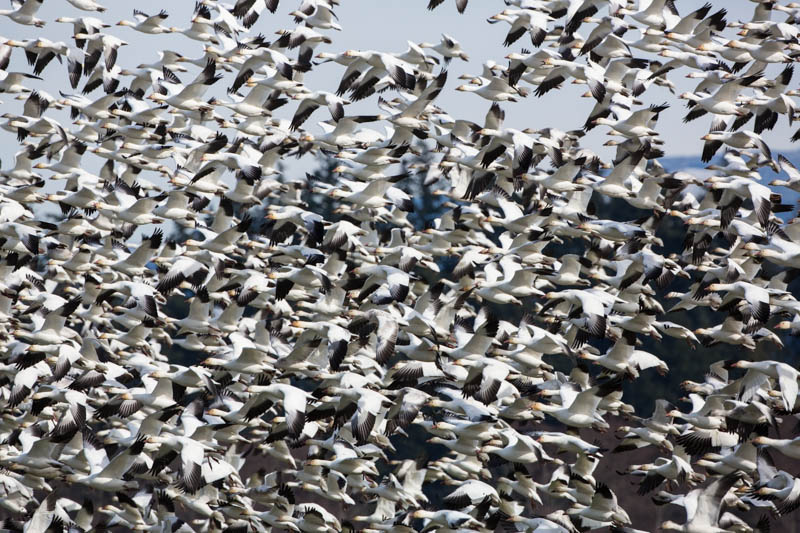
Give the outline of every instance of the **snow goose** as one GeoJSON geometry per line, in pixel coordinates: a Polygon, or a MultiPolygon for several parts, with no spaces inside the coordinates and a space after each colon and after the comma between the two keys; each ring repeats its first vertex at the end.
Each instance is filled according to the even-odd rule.
{"type": "Polygon", "coordinates": [[[343,531],[341,523],[336,517],[322,506],[315,503],[304,503],[296,506],[294,513],[298,516],[294,520],[293,524],[301,531],[315,532],[320,531],[343,531]]]}
{"type": "Polygon", "coordinates": [[[184,243],[185,246],[192,248],[197,248],[197,251],[188,254],[189,256],[194,255],[199,255],[200,251],[206,251],[212,254],[225,254],[232,253],[236,248],[237,243],[249,229],[252,223],[252,218],[246,212],[239,222],[227,229],[219,233],[201,228],[198,230],[207,238],[203,241],[197,241],[193,239],[187,239],[184,243]]]}
{"type": "Polygon", "coordinates": [[[168,27],[162,25],[162,22],[168,18],[168,13],[163,9],[155,15],[151,16],[141,11],[134,9],[133,15],[137,22],[122,20],[117,23],[118,26],[127,26],[137,31],[148,34],[154,34],[171,33],[172,30],[168,27]]]}
{"type": "Polygon", "coordinates": [[[156,287],[157,292],[165,295],[170,293],[174,288],[178,287],[186,281],[195,287],[201,286],[208,276],[209,270],[204,264],[190,257],[179,257],[170,264],[163,260],[159,259],[154,260],[156,263],[163,266],[169,266],[169,268],[161,277],[156,287]]]}
{"type": "Polygon", "coordinates": [[[542,96],[562,83],[568,78],[572,78],[577,82],[584,82],[588,84],[592,96],[599,102],[603,102],[607,92],[605,84],[605,69],[593,61],[589,60],[587,66],[582,64],[567,60],[548,57],[543,62],[544,65],[553,67],[552,71],[541,83],[535,92],[536,96],[542,96]]]}
{"type": "Polygon", "coordinates": [[[387,412],[385,416],[386,422],[385,435],[390,436],[398,430],[404,430],[412,424],[416,419],[421,409],[430,398],[429,394],[412,387],[405,387],[399,390],[393,405],[387,412]]]}
{"type": "Polygon", "coordinates": [[[696,41],[692,39],[699,35],[703,35],[712,29],[719,33],[726,28],[726,20],[727,10],[723,8],[709,16],[708,14],[713,6],[707,3],[696,10],[683,17],[675,24],[668,28],[666,38],[688,44],[694,48],[698,48],[696,41]]]}
{"type": "Polygon", "coordinates": [[[400,302],[404,301],[409,293],[409,288],[411,284],[411,275],[403,270],[387,265],[365,265],[354,268],[350,273],[357,276],[366,275],[367,277],[363,285],[362,294],[372,292],[368,290],[375,285],[382,286],[385,282],[390,299],[400,302]]]}
{"type": "Polygon", "coordinates": [[[649,108],[638,110],[620,120],[615,121],[601,117],[594,120],[594,124],[602,124],[610,126],[614,134],[621,135],[628,138],[635,138],[647,136],[657,136],[658,132],[652,128],[660,113],[670,107],[666,104],[655,106],[650,106],[649,108]]]}
{"type": "Polygon", "coordinates": [[[549,21],[555,20],[545,12],[531,9],[506,9],[501,12],[489,18],[488,23],[493,24],[502,21],[508,22],[511,26],[503,43],[504,46],[509,46],[513,44],[527,32],[529,32],[533,46],[538,48],[544,41],[547,35],[547,26],[549,21]]]}
{"type": "Polygon", "coordinates": [[[179,489],[189,494],[194,494],[208,482],[204,479],[202,466],[205,460],[206,452],[214,451],[214,447],[184,436],[163,433],[159,435],[146,436],[144,442],[149,445],[159,445],[158,452],[153,460],[152,473],[158,473],[173,460],[176,451],[180,454],[182,470],[182,475],[177,484],[179,489]]]}
{"type": "MultiPolygon", "coordinates": [[[[546,531],[556,533],[574,533],[577,531],[568,518],[563,517],[559,520],[552,519],[547,517],[528,517],[520,515],[512,515],[506,520],[511,523],[527,528],[532,531],[546,531]]],[[[558,511],[555,513],[550,514],[563,513],[563,511],[558,511]]]]}
{"type": "Polygon", "coordinates": [[[626,372],[638,377],[639,371],[653,367],[657,368],[660,374],[664,375],[668,370],[665,363],[650,353],[635,349],[636,334],[626,330],[620,339],[603,355],[599,356],[584,352],[579,353],[578,357],[591,360],[609,370],[616,373],[626,372]]]}
{"type": "Polygon", "coordinates": [[[500,436],[505,446],[486,445],[480,448],[480,453],[487,454],[494,454],[502,459],[511,463],[527,464],[539,461],[552,461],[553,459],[548,456],[538,440],[510,429],[501,432],[500,436]]]}
{"type": "Polygon", "coordinates": [[[757,445],[766,446],[773,448],[790,458],[795,459],[800,459],[800,438],[788,439],[782,439],[772,438],[765,436],[760,436],[753,439],[753,443],[757,445]]]}
{"type": "MultiPolygon", "coordinates": [[[[691,110],[684,118],[684,122],[689,122],[707,113],[715,115],[726,115],[747,116],[750,112],[738,104],[737,100],[741,90],[759,79],[756,75],[746,78],[734,79],[725,83],[711,96],[704,97],[695,93],[682,93],[679,97],[694,103],[691,110]]],[[[715,118],[710,128],[711,131],[717,131],[725,128],[725,121],[720,122],[715,118]]]]}
{"type": "MultiPolygon", "coordinates": [[[[650,427],[646,426],[640,427],[624,426],[620,426],[615,430],[622,434],[622,440],[612,451],[612,453],[618,453],[633,450],[651,445],[656,446],[668,452],[673,451],[673,444],[667,439],[671,434],[677,433],[677,429],[669,423],[666,427],[650,427]],[[660,431],[667,428],[670,431],[660,431]]],[[[669,420],[665,412],[663,416],[665,420],[669,420]]],[[[662,399],[657,402],[664,402],[662,399]]]]}
{"type": "Polygon", "coordinates": [[[358,58],[366,68],[358,80],[355,80],[350,88],[353,101],[361,100],[374,92],[378,83],[387,75],[398,86],[412,91],[416,85],[413,66],[408,64],[391,54],[370,50],[363,51],[355,50],[347,50],[343,55],[358,58]]]}
{"type": "Polygon", "coordinates": [[[286,298],[296,284],[305,289],[315,288],[320,290],[324,294],[331,288],[332,284],[325,271],[312,265],[307,265],[301,268],[287,266],[280,270],[273,270],[268,274],[268,278],[276,281],[275,297],[279,300],[286,298]]]}
{"type": "Polygon", "coordinates": [[[67,322],[70,316],[80,307],[82,300],[80,297],[76,297],[54,310],[47,313],[43,320],[34,322],[39,322],[39,327],[30,332],[20,329],[14,331],[15,335],[31,344],[52,345],[59,345],[66,342],[71,338],[74,338],[76,332],[67,326],[67,322]]]}
{"type": "Polygon", "coordinates": [[[180,335],[184,333],[195,333],[201,335],[209,335],[220,334],[220,330],[213,325],[210,320],[210,313],[211,309],[210,298],[206,289],[204,287],[196,292],[195,297],[191,300],[189,308],[189,314],[184,318],[176,320],[172,325],[178,328],[176,335],[180,335]]]}
{"type": "Polygon", "coordinates": [[[602,429],[608,428],[609,426],[597,409],[604,397],[609,395],[619,388],[621,382],[618,377],[599,384],[564,399],[566,405],[555,405],[536,402],[532,405],[532,409],[545,412],[563,424],[573,427],[590,427],[602,429]]]}
{"type": "Polygon", "coordinates": [[[339,397],[339,412],[344,413],[345,418],[350,412],[350,430],[359,445],[366,444],[370,439],[373,429],[381,425],[386,413],[385,406],[390,406],[393,402],[381,393],[364,387],[352,388],[330,387],[326,390],[331,394],[339,397]]]}
{"type": "Polygon", "coordinates": [[[210,23],[211,15],[209,7],[203,2],[197,2],[189,28],[183,29],[171,27],[171,33],[179,33],[184,35],[190,39],[202,42],[210,42],[214,44],[219,44],[220,42],[213,27],[210,23]]]}
{"type": "Polygon", "coordinates": [[[730,490],[738,483],[740,476],[735,474],[729,474],[714,481],[705,487],[692,490],[684,498],[683,505],[686,511],[687,522],[683,524],[678,524],[672,521],[668,521],[661,524],[663,530],[687,532],[700,531],[711,533],[721,533],[728,530],[719,526],[719,522],[722,511],[722,502],[730,490]]]}
{"type": "Polygon", "coordinates": [[[774,180],[769,183],[770,186],[782,186],[787,187],[795,191],[800,191],[800,172],[788,158],[781,154],[778,157],[778,162],[781,169],[788,175],[788,180],[778,179],[774,180]]]}
{"type": "Polygon", "coordinates": [[[763,323],[767,322],[770,316],[770,293],[765,289],[756,285],[742,281],[738,281],[731,283],[715,283],[708,286],[706,290],[713,291],[728,291],[720,306],[725,306],[740,298],[744,298],[750,306],[750,310],[753,317],[757,320],[763,323]]]}
{"type": "Polygon", "coordinates": [[[194,180],[200,179],[206,173],[210,173],[216,165],[222,165],[231,170],[239,170],[245,178],[251,181],[259,180],[262,175],[262,170],[251,148],[246,147],[241,154],[229,151],[222,153],[208,153],[201,155],[201,161],[210,161],[212,163],[201,168],[195,176],[194,180]]]}
{"type": "Polygon", "coordinates": [[[203,208],[201,207],[206,201],[204,198],[195,196],[179,190],[174,190],[169,193],[165,204],[154,209],[154,215],[171,220],[185,228],[195,228],[198,224],[198,212],[203,208]]]}
{"type": "Polygon", "coordinates": [[[359,124],[380,120],[385,117],[378,115],[368,115],[366,116],[347,116],[337,121],[334,125],[324,122],[319,123],[320,127],[326,132],[321,135],[315,135],[307,134],[301,137],[300,141],[313,143],[319,145],[324,148],[328,148],[338,150],[355,146],[359,146],[366,142],[375,142],[381,135],[377,133],[359,129],[359,124]]]}
{"type": "Polygon", "coordinates": [[[315,109],[322,105],[327,106],[334,121],[337,121],[344,117],[344,105],[349,103],[349,102],[331,93],[324,91],[317,91],[312,93],[298,93],[292,96],[293,99],[300,100],[300,104],[291,122],[291,129],[296,130],[308,119],[315,109]]]}
{"type": "Polygon", "coordinates": [[[500,398],[518,394],[516,390],[506,380],[510,373],[514,372],[513,368],[502,362],[483,357],[476,360],[470,359],[458,359],[453,364],[466,366],[470,369],[464,381],[463,389],[465,397],[472,397],[485,404],[492,404],[500,398]]]}
{"type": "Polygon", "coordinates": [[[538,313],[542,314],[563,302],[570,304],[574,309],[580,309],[581,313],[587,320],[588,331],[593,335],[601,338],[605,335],[608,311],[613,304],[614,297],[595,289],[580,290],[576,289],[568,289],[557,292],[552,292],[545,295],[548,301],[538,313]]]}
{"type": "Polygon", "coordinates": [[[559,453],[565,451],[579,454],[597,454],[601,452],[600,446],[589,443],[576,436],[558,432],[538,431],[531,434],[530,436],[536,439],[537,443],[554,445],[559,453]]]}
{"type": "Polygon", "coordinates": [[[7,16],[14,22],[18,24],[29,25],[33,25],[37,27],[42,27],[46,24],[45,20],[36,17],[36,13],[42,5],[44,0],[19,0],[11,3],[14,9],[6,10],[0,10],[0,15],[7,16]]]}
{"type": "MultiPolygon", "coordinates": [[[[462,15],[465,11],[468,4],[468,0],[457,0],[455,1],[457,11],[462,15]]],[[[429,10],[433,10],[446,1],[444,0],[429,0],[427,8],[429,10]]]]}
{"type": "Polygon", "coordinates": [[[101,283],[100,286],[101,293],[97,296],[94,303],[98,305],[112,297],[116,293],[121,293],[133,299],[138,307],[151,316],[155,318],[159,318],[158,309],[158,302],[160,298],[157,294],[155,288],[144,283],[138,282],[121,280],[111,283],[101,283]]]}
{"type": "Polygon", "coordinates": [[[695,334],[705,346],[712,345],[719,342],[741,345],[750,350],[755,349],[756,345],[751,335],[747,334],[744,330],[744,325],[739,316],[730,316],[725,319],[722,324],[718,324],[710,328],[699,328],[694,331],[695,334]]]}
{"type": "Polygon", "coordinates": [[[298,63],[295,67],[299,70],[303,70],[311,68],[310,63],[307,61],[312,57],[314,48],[321,43],[330,44],[333,42],[328,36],[316,31],[308,25],[297,26],[292,30],[277,30],[276,33],[282,37],[276,42],[278,46],[286,46],[290,49],[301,47],[299,54],[298,63]]]}
{"type": "Polygon", "coordinates": [[[712,190],[722,190],[723,192],[718,204],[721,208],[721,228],[727,228],[729,221],[735,217],[739,206],[743,200],[749,199],[753,202],[754,211],[758,221],[763,228],[767,228],[774,206],[781,202],[781,196],[760,183],[754,182],[748,179],[735,176],[727,177],[713,176],[708,179],[712,190]]]}
{"type": "Polygon", "coordinates": [[[67,0],[70,4],[79,9],[84,11],[105,12],[106,8],[99,3],[93,0],[67,0]]]}
{"type": "MultiPolygon", "coordinates": [[[[7,398],[9,408],[13,408],[23,402],[31,393],[42,379],[52,374],[51,370],[45,362],[40,360],[33,365],[15,372],[12,385],[8,393],[7,398]]],[[[48,464],[43,466],[50,466],[48,464]]]]}
{"type": "Polygon", "coordinates": [[[185,86],[181,85],[176,75],[164,67],[162,67],[165,81],[170,82],[175,87],[171,95],[168,88],[162,84],[158,91],[151,93],[147,98],[159,103],[165,103],[175,108],[187,111],[210,110],[210,104],[201,99],[207,89],[221,78],[216,72],[217,63],[213,59],[209,59],[205,67],[191,83],[185,86]]]}
{"type": "MultiPolygon", "coordinates": [[[[87,34],[91,34],[99,32],[106,28],[112,27],[96,17],[80,17],[76,18],[72,17],[57,17],[54,22],[72,24],[73,26],[73,37],[79,33],[87,34]]],[[[75,44],[79,49],[83,49],[85,46],[85,40],[75,38],[75,44]]]]}
{"type": "Polygon", "coordinates": [[[763,91],[757,91],[754,97],[745,101],[745,105],[752,108],[756,117],[754,127],[754,132],[760,134],[765,130],[772,130],[776,124],[780,115],[786,115],[791,126],[797,105],[791,97],[796,95],[796,91],[786,90],[791,80],[793,73],[793,66],[789,65],[773,82],[772,86],[763,91]]]}
{"type": "Polygon", "coordinates": [[[295,320],[291,322],[291,326],[312,332],[328,340],[328,358],[331,370],[338,371],[348,352],[348,345],[351,338],[351,333],[344,328],[329,322],[316,320],[310,321],[295,320]]]}
{"type": "Polygon", "coordinates": [[[730,365],[731,368],[741,368],[755,371],[759,373],[764,374],[777,381],[779,385],[784,408],[788,410],[793,409],[798,393],[798,378],[800,378],[800,372],[788,364],[769,360],[765,361],[753,361],[739,360],[730,365]]]}
{"type": "Polygon", "coordinates": [[[699,341],[691,330],[679,324],[669,321],[654,321],[653,326],[665,335],[672,337],[686,340],[690,347],[695,348],[699,341]]]}
{"type": "Polygon", "coordinates": [[[459,511],[451,510],[430,511],[424,510],[418,510],[411,514],[413,518],[426,520],[430,524],[435,524],[439,526],[454,529],[481,527],[482,524],[470,515],[459,511]]]}
{"type": "Polygon", "coordinates": [[[432,49],[444,57],[445,61],[448,62],[454,58],[459,58],[467,62],[469,59],[468,55],[462,50],[460,43],[448,35],[443,33],[439,43],[434,44],[428,43],[420,43],[419,48],[428,48],[432,49]]]}
{"type": "Polygon", "coordinates": [[[632,199],[638,197],[638,193],[633,191],[634,184],[642,187],[636,176],[636,172],[642,162],[646,165],[646,160],[642,157],[644,152],[636,152],[628,154],[623,161],[617,161],[612,171],[601,180],[591,183],[592,188],[596,191],[612,198],[632,199]]]}
{"type": "Polygon", "coordinates": [[[139,192],[126,187],[123,181],[119,181],[114,185],[115,189],[103,199],[90,202],[89,207],[97,210],[110,219],[117,219],[133,225],[158,224],[163,222],[152,213],[156,205],[167,197],[164,195],[139,197],[139,192]]]}
{"type": "MultiPolygon", "coordinates": [[[[160,229],[156,229],[149,237],[144,238],[142,242],[135,251],[126,255],[122,258],[116,261],[109,260],[103,257],[99,257],[95,259],[94,264],[105,267],[109,267],[120,274],[128,278],[144,276],[151,271],[145,266],[156,254],[161,245],[163,233],[160,229]]],[[[76,268],[74,267],[64,267],[67,268],[76,268]]]]}
{"type": "Polygon", "coordinates": [[[736,41],[731,39],[724,46],[738,50],[745,50],[751,59],[763,63],[789,63],[794,60],[786,53],[787,47],[783,42],[775,40],[763,40],[757,43],[748,42],[747,40],[736,41]]]}
{"type": "Polygon", "coordinates": [[[646,465],[633,465],[628,467],[625,471],[636,476],[645,476],[640,484],[637,493],[643,495],[653,491],[666,481],[668,483],[678,481],[689,478],[694,473],[688,456],[675,452],[671,458],[661,457],[657,458],[653,463],[646,465]]]}
{"type": "MultiPolygon", "coordinates": [[[[705,141],[703,152],[702,161],[707,162],[711,161],[718,149],[723,145],[738,149],[758,149],[768,161],[772,162],[772,154],[770,149],[761,136],[751,131],[743,131],[739,132],[711,132],[700,138],[705,141]]],[[[773,162],[772,165],[777,166],[773,162]]]]}
{"type": "Polygon", "coordinates": [[[486,82],[479,85],[466,84],[458,86],[456,89],[458,91],[474,93],[488,100],[496,102],[504,102],[508,101],[515,102],[521,94],[520,90],[513,87],[504,80],[498,77],[493,77],[486,82]]]}
{"type": "Polygon", "coordinates": [[[443,498],[443,503],[449,507],[455,509],[463,509],[469,506],[477,505],[483,502],[487,499],[496,504],[500,502],[500,498],[495,488],[485,482],[475,479],[471,479],[462,483],[452,492],[443,498]]]}
{"type": "Polygon", "coordinates": [[[784,471],[778,471],[770,480],[762,480],[749,491],[753,499],[760,500],[766,500],[781,515],[785,515],[794,511],[800,506],[800,483],[796,478],[784,471]]]}
{"type": "Polygon", "coordinates": [[[289,434],[292,438],[297,438],[301,435],[306,422],[306,407],[309,396],[306,392],[291,385],[280,383],[274,383],[267,385],[250,385],[247,389],[252,395],[246,405],[250,406],[245,415],[246,419],[254,418],[268,409],[273,402],[280,402],[286,414],[287,423],[289,434]]]}
{"type": "Polygon", "coordinates": [[[295,23],[303,22],[308,26],[313,28],[341,30],[343,29],[336,21],[338,18],[333,11],[333,5],[337,2],[318,1],[320,2],[304,2],[300,9],[289,13],[291,15],[295,17],[295,23]]]}
{"type": "MultiPolygon", "coordinates": [[[[433,407],[442,407],[446,409],[466,416],[469,420],[474,422],[492,419],[495,417],[496,409],[492,410],[492,406],[485,406],[473,399],[469,398],[464,398],[460,391],[443,387],[439,387],[436,392],[449,399],[444,400],[437,398],[430,398],[425,405],[433,407]]],[[[474,453],[476,447],[473,439],[469,439],[469,454],[474,453]]]]}
{"type": "Polygon", "coordinates": [[[65,481],[76,483],[101,491],[116,492],[136,487],[138,483],[134,481],[125,481],[124,476],[137,460],[139,455],[143,452],[146,442],[145,438],[140,438],[129,447],[116,455],[112,460],[108,461],[104,452],[89,439],[85,439],[87,452],[84,452],[90,463],[91,470],[87,476],[77,473],[65,474],[65,481]]]}
{"type": "MultiPolygon", "coordinates": [[[[366,182],[347,180],[340,177],[338,186],[317,187],[312,190],[319,193],[325,192],[329,197],[338,198],[362,208],[379,208],[394,204],[401,210],[410,212],[414,210],[414,206],[411,197],[401,189],[394,184],[407,177],[403,174],[386,178],[377,178],[366,182]]],[[[347,167],[338,167],[337,170],[341,170],[347,167]]]]}
{"type": "Polygon", "coordinates": [[[588,525],[607,524],[611,522],[623,524],[630,524],[631,520],[627,513],[619,504],[616,494],[607,486],[599,483],[593,495],[589,506],[579,509],[572,509],[567,511],[574,516],[580,517],[584,525],[588,525]]]}
{"type": "Polygon", "coordinates": [[[90,56],[94,62],[99,59],[101,53],[104,58],[104,65],[107,70],[111,70],[116,63],[119,48],[128,44],[128,43],[112,35],[99,32],[87,34],[80,33],[75,34],[75,38],[87,41],[87,46],[86,51],[87,55],[87,59],[84,63],[84,73],[91,72],[95,65],[90,63],[90,56]]]}
{"type": "Polygon", "coordinates": [[[41,79],[40,77],[33,74],[29,74],[20,72],[10,72],[4,71],[0,77],[0,92],[13,94],[22,93],[29,93],[33,90],[29,88],[23,83],[27,79],[41,79]]]}
{"type": "Polygon", "coordinates": [[[703,456],[703,458],[697,461],[695,465],[704,467],[710,472],[723,475],[736,472],[745,473],[752,473],[756,471],[758,460],[758,452],[755,444],[749,441],[745,441],[719,454],[709,453],[703,456]]]}
{"type": "Polygon", "coordinates": [[[637,239],[643,242],[661,243],[660,238],[653,236],[643,225],[627,222],[620,222],[608,220],[591,220],[580,223],[577,227],[581,230],[587,230],[590,234],[601,237],[604,239],[617,242],[625,242],[637,239]]]}
{"type": "MultiPolygon", "coordinates": [[[[274,362],[272,358],[267,357],[263,350],[257,348],[252,341],[237,336],[234,330],[230,337],[234,347],[233,353],[223,354],[229,358],[215,357],[209,357],[202,361],[202,365],[214,368],[218,368],[232,372],[251,374],[260,374],[274,371],[274,362]]],[[[246,417],[252,404],[248,403],[246,411],[243,406],[228,417],[231,421],[250,420],[246,417]]],[[[220,316],[214,326],[226,332],[233,328],[226,328],[220,316]]],[[[227,309],[236,309],[237,306],[230,305],[227,309]]],[[[255,396],[251,396],[251,400],[255,400],[255,396]]],[[[261,404],[267,408],[268,404],[261,404]]],[[[239,307],[238,311],[243,312],[239,307]]]]}
{"type": "Polygon", "coordinates": [[[320,466],[335,470],[347,476],[362,474],[373,475],[378,475],[374,464],[366,457],[360,457],[355,449],[349,446],[337,445],[334,452],[334,458],[329,460],[317,459],[311,459],[305,463],[309,466],[320,466]]]}
{"type": "Polygon", "coordinates": [[[652,79],[681,66],[686,66],[692,69],[701,71],[716,70],[720,68],[719,62],[715,59],[690,50],[680,50],[664,49],[657,55],[672,59],[662,66],[649,77],[652,79]]]}

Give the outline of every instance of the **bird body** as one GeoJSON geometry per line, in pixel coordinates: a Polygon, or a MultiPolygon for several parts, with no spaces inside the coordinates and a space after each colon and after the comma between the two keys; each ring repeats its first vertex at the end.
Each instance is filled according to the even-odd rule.
{"type": "Polygon", "coordinates": [[[800,334],[800,305],[795,294],[800,258],[800,223],[789,215],[800,180],[790,149],[799,91],[792,88],[800,6],[760,0],[746,16],[721,1],[688,5],[671,0],[506,0],[502,3],[455,1],[459,17],[451,17],[438,0],[383,7],[342,5],[339,0],[206,0],[122,16],[100,0],[7,0],[8,38],[0,38],[1,147],[0,190],[0,501],[5,529],[30,533],[65,530],[118,529],[172,533],[279,530],[300,533],[478,531],[653,531],[661,520],[655,505],[683,506],[662,529],[699,533],[788,530],[800,497],[795,471],[778,467],[800,457],[795,417],[800,379],[787,335],[800,334]],[[506,46],[525,46],[499,59],[485,45],[473,62],[465,50],[496,38],[506,46]],[[366,47],[371,42],[405,41],[400,51],[366,47]],[[439,25],[430,44],[406,39],[439,25]],[[54,21],[62,36],[38,30],[54,21]],[[484,9],[486,27],[470,23],[484,9]]]}

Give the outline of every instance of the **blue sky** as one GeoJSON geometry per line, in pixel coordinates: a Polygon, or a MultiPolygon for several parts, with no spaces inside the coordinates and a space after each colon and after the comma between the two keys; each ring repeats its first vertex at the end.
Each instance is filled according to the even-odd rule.
{"type": "MultiPolygon", "coordinates": [[[[401,52],[406,50],[406,40],[436,42],[444,31],[459,40],[471,58],[469,63],[458,61],[451,63],[448,84],[436,103],[455,117],[481,122],[490,103],[475,95],[456,91],[458,74],[480,74],[482,62],[491,58],[503,63],[503,56],[531,44],[525,36],[509,49],[501,46],[509,25],[503,23],[488,25],[486,19],[506,7],[502,1],[472,0],[465,15],[458,15],[453,1],[449,0],[432,12],[426,10],[427,0],[343,0],[336,12],[345,31],[326,31],[335,42],[317,49],[336,52],[352,48],[401,52]]],[[[6,38],[27,39],[41,36],[71,43],[72,25],[55,23],[54,19],[60,16],[95,15],[111,25],[124,18],[131,19],[132,6],[152,14],[166,5],[170,15],[166,25],[187,27],[195,2],[186,0],[166,3],[147,0],[132,2],[105,1],[108,11],[100,14],[81,12],[63,0],[46,0],[39,15],[49,22],[43,29],[17,25],[4,18],[0,22],[0,34],[6,38]]],[[[514,104],[504,104],[507,125],[514,127],[577,129],[582,125],[594,101],[580,96],[587,89],[582,85],[565,84],[562,90],[554,90],[540,99],[532,95],[514,104]]],[[[662,115],[659,125],[668,155],[698,154],[702,148],[700,137],[706,133],[710,119],[704,117],[686,125],[680,121],[685,113],[684,103],[661,87],[652,86],[642,97],[645,103],[672,102],[673,108],[662,115]]],[[[106,30],[130,43],[119,51],[118,63],[124,68],[156,60],[156,50],[170,48],[195,58],[202,54],[202,44],[182,36],[168,35],[144,35],[126,27],[115,27],[106,30]]],[[[282,0],[276,14],[263,13],[253,29],[272,40],[277,30],[293,28],[294,24],[289,12],[298,7],[298,0],[282,0]]],[[[331,63],[318,66],[306,79],[306,85],[312,90],[335,88],[343,70],[342,66],[331,63]]],[[[44,72],[45,80],[30,84],[57,97],[59,89],[68,92],[66,66],[53,61],[44,72]]],[[[777,127],[764,137],[776,153],[794,149],[789,140],[792,132],[782,116],[777,127]]],[[[754,3],[741,1],[717,2],[730,10],[729,20],[749,20],[754,3]]],[[[606,157],[612,156],[610,150],[602,148],[607,128],[599,126],[581,142],[606,157]]],[[[10,133],[1,132],[0,155],[6,168],[17,145],[10,133]]],[[[669,77],[678,87],[678,92],[692,89],[696,82],[684,78],[686,69],[669,73],[669,77]]],[[[346,108],[348,113],[375,113],[377,98],[373,96],[366,101],[346,108]]],[[[14,101],[10,95],[0,95],[4,112],[21,112],[22,102],[14,101]]],[[[29,71],[22,52],[17,49],[12,58],[11,70],[29,71]]],[[[322,111],[317,111],[305,125],[312,133],[321,131],[315,122],[328,118],[322,111]]],[[[298,104],[293,102],[276,112],[277,116],[290,118],[298,104]]],[[[226,79],[208,93],[225,98],[224,89],[230,83],[226,79]]],[[[677,4],[681,12],[687,12],[700,3],[682,1],[677,4]]],[[[775,64],[766,74],[773,75],[783,67],[775,64]]],[[[53,116],[68,123],[66,113],[53,116]]],[[[636,39],[639,34],[629,32],[625,38],[636,39]]],[[[102,89],[98,89],[89,96],[100,97],[102,89]]],[[[195,75],[192,69],[184,78],[195,75]]]]}

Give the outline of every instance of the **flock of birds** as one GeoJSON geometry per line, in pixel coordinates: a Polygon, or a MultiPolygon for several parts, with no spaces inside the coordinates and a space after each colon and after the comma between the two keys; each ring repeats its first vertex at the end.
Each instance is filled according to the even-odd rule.
{"type": "MultiPolygon", "coordinates": [[[[14,165],[0,170],[0,440],[0,504],[6,530],[30,532],[118,529],[159,532],[519,531],[572,532],[601,528],[633,533],[632,507],[670,504],[685,508],[685,520],[660,523],[662,529],[696,533],[766,531],[787,526],[800,502],[800,479],[777,466],[774,454],[800,461],[798,370],[786,363],[747,358],[761,344],[782,348],[781,332],[800,333],[800,303],[788,289],[800,268],[800,222],[777,217],[790,210],[780,191],[800,192],[800,169],[771,149],[761,134],[795,118],[797,90],[789,89],[797,56],[799,4],[757,1],[750,21],[733,21],[722,6],[655,0],[506,0],[487,35],[521,48],[455,87],[488,109],[482,124],[452,117],[442,107],[453,84],[447,66],[470,58],[448,34],[398,53],[364,50],[332,51],[339,25],[336,0],[301,0],[294,24],[270,41],[258,31],[280,23],[288,0],[201,1],[186,28],[167,27],[168,13],[135,13],[122,32],[180,35],[203,51],[197,57],[146,50],[148,37],[117,37],[96,0],[66,0],[71,15],[43,21],[38,9],[61,0],[13,0],[5,22],[42,28],[70,23],[73,41],[0,39],[1,127],[20,142],[14,165]],[[689,347],[729,344],[732,358],[712,365],[704,381],[682,383],[692,408],[683,411],[661,399],[649,419],[637,415],[621,393],[669,371],[666,361],[642,347],[643,339],[680,338],[689,347]],[[701,151],[710,171],[701,175],[665,170],[657,121],[670,105],[647,105],[643,95],[687,100],[686,121],[708,121],[701,151]],[[584,85],[595,106],[588,117],[563,116],[576,130],[506,128],[505,114],[552,103],[552,91],[572,83],[584,85]],[[601,463],[614,465],[639,494],[617,494],[593,474],[601,463]],[[292,160],[308,155],[327,158],[331,175],[292,172],[292,160]],[[666,252],[658,228],[676,220],[685,238],[682,251],[666,252]],[[611,135],[606,160],[580,143],[595,128],[611,135]],[[671,311],[701,313],[712,322],[695,331],[668,319],[671,311]],[[341,81],[331,91],[306,86],[304,78],[313,68],[341,81]],[[610,428],[620,437],[616,449],[603,449],[594,439],[610,428]],[[697,80],[696,90],[674,95],[677,75],[697,80]],[[58,96],[36,87],[43,78],[65,80],[58,96]],[[646,447],[652,462],[634,465],[624,455],[646,447]],[[410,441],[429,441],[424,457],[407,457],[410,441]],[[787,180],[762,181],[762,169],[786,172],[787,180]],[[347,113],[351,104],[373,114],[347,113]]],[[[457,10],[469,16],[467,0],[455,0],[457,10]]]]}

